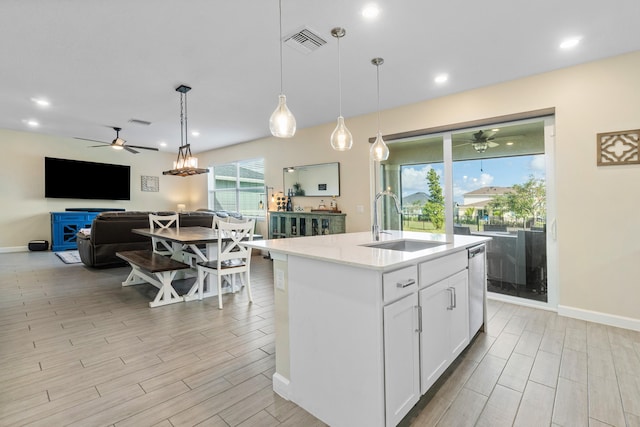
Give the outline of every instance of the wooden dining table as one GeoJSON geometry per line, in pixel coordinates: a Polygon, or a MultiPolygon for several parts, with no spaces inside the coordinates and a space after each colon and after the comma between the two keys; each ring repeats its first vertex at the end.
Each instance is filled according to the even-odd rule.
{"type": "MultiPolygon", "coordinates": [[[[200,261],[206,262],[211,261],[216,259],[218,239],[218,230],[207,227],[195,226],[193,227],[187,227],[156,229],[146,228],[132,229],[133,233],[164,240],[170,243],[172,250],[171,258],[179,261],[183,261],[182,255],[185,250],[188,250],[197,256],[200,261]],[[201,245],[205,245],[205,251],[201,250],[201,245]]],[[[210,276],[204,284],[203,297],[208,297],[217,296],[217,286],[212,285],[210,276]]],[[[183,297],[184,301],[191,301],[197,299],[198,284],[197,280],[183,297]]],[[[234,292],[238,289],[234,289],[235,284],[231,284],[226,292],[234,292]]],[[[254,234],[253,239],[262,239],[261,235],[254,234]]],[[[223,238],[223,240],[230,240],[230,238],[223,238]]]]}

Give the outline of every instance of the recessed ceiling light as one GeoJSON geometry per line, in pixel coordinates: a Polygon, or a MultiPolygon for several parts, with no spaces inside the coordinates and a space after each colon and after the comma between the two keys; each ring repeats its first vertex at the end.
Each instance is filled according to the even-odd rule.
{"type": "Polygon", "coordinates": [[[362,16],[368,19],[372,19],[376,18],[379,14],[380,10],[376,4],[369,4],[362,9],[362,16]]]}
{"type": "Polygon", "coordinates": [[[446,83],[444,82],[448,81],[448,75],[443,73],[444,74],[440,74],[435,77],[434,81],[439,84],[446,83]]]}
{"type": "Polygon", "coordinates": [[[200,136],[200,132],[198,131],[192,131],[191,134],[192,136],[196,137],[200,136]]]}
{"type": "Polygon", "coordinates": [[[580,43],[581,39],[581,37],[571,37],[573,38],[568,38],[562,41],[560,45],[558,46],[562,49],[570,49],[575,47],[580,43]]]}
{"type": "Polygon", "coordinates": [[[493,132],[497,132],[501,130],[498,128],[494,128],[490,130],[493,132]]]}
{"type": "Polygon", "coordinates": [[[43,107],[47,107],[50,106],[50,102],[47,100],[43,98],[31,98],[31,101],[38,105],[39,106],[43,107]]]}
{"type": "Polygon", "coordinates": [[[33,127],[37,127],[39,126],[39,122],[34,119],[26,119],[22,121],[28,125],[28,126],[33,127]]]}
{"type": "Polygon", "coordinates": [[[514,142],[513,141],[510,141],[506,142],[507,147],[508,146],[510,146],[514,145],[514,142]]]}
{"type": "Polygon", "coordinates": [[[158,144],[162,147],[166,147],[167,145],[167,143],[163,141],[158,144]]]}

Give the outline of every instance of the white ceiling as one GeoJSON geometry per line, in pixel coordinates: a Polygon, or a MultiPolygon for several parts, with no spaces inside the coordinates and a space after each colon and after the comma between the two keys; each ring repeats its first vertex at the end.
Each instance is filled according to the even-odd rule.
{"type": "MultiPolygon", "coordinates": [[[[0,87],[0,128],[35,131],[53,135],[111,141],[115,136],[111,126],[123,127],[121,135],[129,144],[158,147],[160,140],[169,143],[165,150],[177,152],[180,136],[178,84],[187,84],[193,88],[188,95],[188,130],[198,130],[202,135],[188,138],[195,152],[269,136],[268,120],[280,93],[278,0],[0,0],[0,57],[2,61],[0,87]],[[45,109],[34,105],[32,98],[50,99],[51,106],[45,109]],[[24,121],[35,118],[41,126],[31,130],[24,121]],[[128,122],[131,118],[152,122],[147,126],[128,122]]],[[[336,120],[338,113],[338,49],[329,30],[339,25],[348,31],[340,43],[342,63],[342,114],[347,118],[376,111],[376,70],[369,60],[380,55],[386,61],[380,68],[381,109],[390,108],[640,49],[640,1],[552,0],[453,0],[437,2],[422,0],[374,0],[382,11],[376,20],[366,21],[360,13],[367,0],[282,0],[283,36],[306,26],[324,37],[328,44],[307,55],[283,46],[284,92],[300,129],[336,120]],[[579,46],[567,52],[557,47],[564,37],[582,36],[579,46]],[[432,79],[441,72],[449,73],[449,81],[440,87],[432,79]]],[[[69,141],[83,150],[94,143],[74,139],[69,141]]]]}

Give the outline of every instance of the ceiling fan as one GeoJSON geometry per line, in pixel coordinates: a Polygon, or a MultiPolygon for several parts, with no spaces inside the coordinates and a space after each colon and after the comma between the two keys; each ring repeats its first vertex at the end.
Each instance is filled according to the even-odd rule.
{"type": "Polygon", "coordinates": [[[473,147],[476,152],[483,153],[489,148],[494,148],[500,146],[499,140],[506,140],[508,145],[510,145],[509,141],[511,141],[522,138],[522,135],[517,135],[497,137],[496,135],[497,131],[490,131],[479,130],[471,135],[470,139],[463,140],[463,143],[456,145],[457,147],[469,144],[473,147]]]}
{"type": "Polygon", "coordinates": [[[111,142],[107,142],[90,139],[85,138],[75,137],[75,139],[85,140],[89,141],[98,142],[105,145],[91,146],[91,148],[100,147],[105,147],[109,146],[115,149],[124,149],[130,152],[135,154],[140,153],[133,148],[142,149],[158,151],[158,148],[139,146],[130,145],[126,144],[125,140],[119,137],[119,133],[122,129],[119,127],[112,127],[116,132],[116,138],[111,142]]]}
{"type": "Polygon", "coordinates": [[[478,130],[480,131],[473,133],[470,143],[473,147],[478,153],[483,153],[489,148],[493,148],[499,146],[499,143],[495,142],[494,132],[490,134],[482,130],[478,130]]]}

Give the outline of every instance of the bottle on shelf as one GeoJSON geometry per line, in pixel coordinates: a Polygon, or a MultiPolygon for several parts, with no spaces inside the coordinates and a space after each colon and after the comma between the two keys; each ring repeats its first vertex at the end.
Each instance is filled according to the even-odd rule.
{"type": "Polygon", "coordinates": [[[336,211],[337,209],[337,205],[336,196],[334,195],[331,200],[330,205],[331,210],[336,211]]]}

